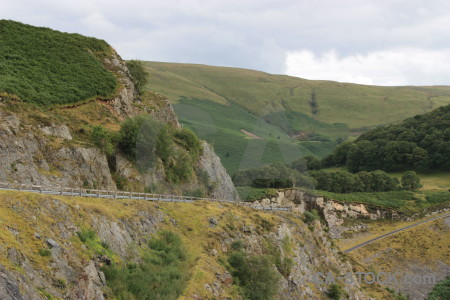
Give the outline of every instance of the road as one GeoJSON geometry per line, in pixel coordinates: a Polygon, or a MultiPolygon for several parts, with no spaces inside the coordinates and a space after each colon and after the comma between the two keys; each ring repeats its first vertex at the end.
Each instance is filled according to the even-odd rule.
{"type": "Polygon", "coordinates": [[[430,222],[441,218],[445,218],[450,217],[450,212],[448,212],[443,215],[437,216],[430,219],[424,220],[414,224],[410,225],[404,227],[384,234],[352,247],[342,252],[347,253],[348,253],[352,251],[374,242],[381,239],[389,236],[402,231],[415,227],[424,223],[430,222]]]}

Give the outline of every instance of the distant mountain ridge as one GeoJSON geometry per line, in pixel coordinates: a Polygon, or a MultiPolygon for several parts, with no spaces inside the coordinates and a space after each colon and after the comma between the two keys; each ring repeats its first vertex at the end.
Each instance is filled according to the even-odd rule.
{"type": "Polygon", "coordinates": [[[240,169],[258,166],[262,164],[278,161],[288,162],[300,156],[311,155],[324,157],[343,140],[359,134],[379,125],[395,123],[413,115],[425,113],[443,105],[450,104],[450,86],[417,87],[412,86],[396,87],[371,86],[327,81],[308,80],[284,75],[274,75],[252,70],[191,64],[152,62],[145,62],[149,78],[147,89],[166,95],[178,114],[181,122],[193,129],[203,138],[214,144],[215,148],[230,173],[240,169]],[[244,132],[249,132],[263,138],[259,141],[252,140],[244,132]]]}

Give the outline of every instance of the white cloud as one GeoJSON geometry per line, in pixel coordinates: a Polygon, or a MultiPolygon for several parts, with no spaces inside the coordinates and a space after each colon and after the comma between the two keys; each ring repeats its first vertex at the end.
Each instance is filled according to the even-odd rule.
{"type": "MultiPolygon", "coordinates": [[[[79,0],[75,1],[61,0],[0,0],[0,18],[12,19],[34,25],[50,27],[59,30],[79,33],[104,39],[117,49],[125,59],[136,58],[147,60],[160,60],[178,62],[188,62],[249,68],[275,73],[284,73],[287,52],[293,57],[297,50],[307,49],[316,54],[336,49],[335,65],[345,59],[346,64],[356,65],[359,58],[377,60],[370,55],[378,53],[386,56],[389,51],[399,52],[405,49],[421,49],[425,52],[447,53],[445,49],[450,49],[450,2],[445,0],[409,0],[406,6],[405,0],[323,0],[309,1],[287,0],[163,0],[79,0]]],[[[391,67],[383,82],[401,82],[412,84],[409,74],[399,74],[406,68],[398,69],[391,67]]],[[[371,74],[363,74],[361,67],[358,74],[349,73],[343,80],[363,82],[380,81],[371,74]]],[[[324,64],[325,55],[314,56],[315,64],[324,64]]],[[[448,77],[438,78],[437,83],[443,83],[448,77]]],[[[327,73],[337,73],[335,69],[327,73]]],[[[409,52],[402,56],[408,58],[409,52]]]]}
{"type": "Polygon", "coordinates": [[[342,82],[348,82],[364,84],[393,86],[402,85],[450,85],[450,49],[438,51],[410,48],[398,48],[386,50],[370,52],[366,54],[357,54],[345,56],[339,56],[335,50],[330,51],[320,55],[315,55],[312,51],[306,50],[288,52],[286,62],[286,74],[308,79],[323,80],[330,80],[342,82]]]}

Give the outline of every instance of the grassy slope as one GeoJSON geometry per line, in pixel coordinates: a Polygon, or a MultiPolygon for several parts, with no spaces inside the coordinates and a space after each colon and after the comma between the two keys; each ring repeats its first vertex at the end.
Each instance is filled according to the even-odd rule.
{"type": "MultiPolygon", "coordinates": [[[[216,272],[223,273],[225,269],[223,263],[227,254],[223,247],[228,235],[237,239],[244,225],[252,228],[253,234],[258,233],[261,238],[271,232],[277,231],[280,223],[288,221],[292,229],[304,233],[291,236],[296,243],[313,245],[318,242],[323,248],[323,243],[317,241],[306,225],[298,217],[287,214],[278,215],[241,207],[231,204],[220,204],[204,201],[193,203],[170,203],[164,202],[154,203],[146,201],[53,196],[22,192],[8,191],[0,191],[0,249],[17,248],[32,264],[33,268],[41,270],[42,274],[52,279],[56,276],[51,267],[51,258],[39,256],[39,250],[45,248],[45,239],[52,238],[78,256],[86,261],[94,255],[85,248],[78,237],[74,236],[67,239],[62,238],[59,229],[55,229],[55,224],[67,222],[73,223],[82,228],[93,229],[93,219],[105,217],[110,220],[121,219],[139,223],[142,210],[152,214],[160,211],[165,214],[165,221],[159,224],[158,230],[170,230],[179,235],[182,240],[190,266],[190,279],[181,299],[190,299],[189,295],[196,294],[205,299],[209,299],[211,295],[205,288],[205,284],[211,285],[217,281],[216,272]],[[53,215],[43,213],[41,207],[52,207],[59,201],[68,206],[66,210],[53,215]],[[218,219],[218,225],[214,227],[209,226],[209,218],[218,219]],[[42,240],[34,238],[36,230],[41,234],[42,240]],[[13,228],[21,233],[17,235],[7,228],[13,228]],[[212,249],[217,249],[218,255],[212,254],[212,249]]],[[[0,258],[0,265],[18,272],[23,272],[22,268],[13,263],[3,254],[0,258]]],[[[235,300],[238,296],[236,289],[232,286],[226,288],[223,295],[235,300]]],[[[120,261],[119,257],[115,256],[114,260],[120,261]]],[[[318,296],[323,293],[317,291],[318,296]]]]}
{"type": "MultiPolygon", "coordinates": [[[[447,245],[450,245],[449,227],[442,219],[423,224],[413,228],[380,240],[351,252],[349,255],[356,266],[354,271],[371,272],[379,272],[383,271],[390,272],[400,272],[401,276],[405,274],[419,275],[418,271],[410,265],[415,265],[422,268],[426,267],[432,270],[442,263],[450,265],[450,256],[447,245]]],[[[369,229],[362,235],[356,235],[352,238],[338,241],[338,246],[344,250],[375,237],[402,227],[409,225],[418,221],[408,222],[392,222],[384,220],[380,220],[372,223],[368,223],[369,229]]],[[[373,289],[378,285],[363,285],[363,289],[371,295],[378,299],[377,292],[373,289]]]]}
{"type": "Polygon", "coordinates": [[[450,87],[381,87],[339,83],[328,81],[314,81],[281,75],[274,75],[251,70],[200,65],[151,62],[146,62],[146,68],[149,73],[150,79],[146,88],[167,96],[174,104],[181,121],[197,131],[202,138],[214,143],[216,150],[230,174],[237,170],[273,161],[289,161],[296,156],[313,154],[321,158],[335,146],[334,139],[356,135],[370,127],[395,122],[416,114],[423,113],[439,106],[450,103],[450,87]],[[332,142],[309,141],[299,143],[289,137],[288,133],[293,131],[315,132],[329,138],[332,142]],[[268,145],[275,145],[283,150],[273,152],[273,147],[265,147],[261,141],[250,141],[239,129],[244,129],[263,137],[268,145]],[[310,102],[313,90],[318,104],[318,114],[312,115],[310,102]],[[257,153],[266,149],[268,158],[259,158],[257,153]]]}
{"type": "Polygon", "coordinates": [[[114,75],[106,69],[102,62],[102,58],[109,56],[112,52],[111,47],[104,41],[75,34],[69,34],[56,31],[50,29],[31,26],[12,21],[0,20],[0,95],[8,94],[19,98],[24,101],[44,105],[67,104],[98,97],[109,97],[115,92],[116,82],[114,75]]]}

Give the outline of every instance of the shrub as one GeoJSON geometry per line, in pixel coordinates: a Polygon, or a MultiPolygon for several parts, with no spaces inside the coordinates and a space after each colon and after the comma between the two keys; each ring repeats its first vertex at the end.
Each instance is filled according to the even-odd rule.
{"type": "Polygon", "coordinates": [[[273,189],[261,189],[249,187],[236,187],[237,190],[241,199],[244,201],[249,202],[253,202],[260,199],[277,197],[277,191],[273,189]]]}
{"type": "Polygon", "coordinates": [[[81,231],[77,232],[77,234],[80,239],[83,243],[85,243],[89,241],[94,240],[96,237],[95,231],[87,229],[82,229],[81,231]]]}
{"type": "Polygon", "coordinates": [[[142,94],[142,91],[144,87],[148,80],[148,73],[145,71],[144,66],[142,62],[137,60],[131,60],[126,62],[126,64],[130,72],[133,82],[138,93],[138,94],[142,94]]]}
{"type": "Polygon", "coordinates": [[[420,177],[413,171],[408,171],[402,176],[401,180],[402,188],[408,190],[415,190],[423,186],[421,184],[420,181],[420,177]]]}
{"type": "Polygon", "coordinates": [[[231,273],[236,278],[242,293],[247,299],[258,300],[273,299],[279,288],[279,276],[274,268],[273,268],[270,257],[263,255],[259,256],[253,255],[249,255],[241,251],[231,253],[228,259],[229,264],[231,267],[231,273]]]}
{"type": "Polygon", "coordinates": [[[181,145],[184,149],[188,151],[193,159],[195,160],[201,155],[203,150],[202,147],[201,143],[199,139],[191,130],[186,128],[182,128],[181,130],[177,130],[174,135],[176,139],[176,142],[181,145]]]}
{"type": "Polygon", "coordinates": [[[426,197],[426,200],[430,203],[434,204],[446,202],[450,202],[450,192],[429,192],[426,197]]]}
{"type": "Polygon", "coordinates": [[[156,145],[156,138],[162,125],[152,117],[148,115],[140,115],[124,120],[121,124],[119,143],[119,147],[127,154],[129,159],[136,161],[137,155],[140,150],[141,153],[148,151],[154,153],[156,145]]]}
{"type": "Polygon", "coordinates": [[[231,245],[231,249],[235,251],[240,251],[244,249],[244,245],[245,246],[243,241],[241,240],[235,240],[237,241],[233,241],[231,245]]]}
{"type": "Polygon", "coordinates": [[[450,276],[448,277],[437,284],[430,293],[428,297],[428,300],[433,300],[450,299],[450,276]]]}
{"type": "Polygon", "coordinates": [[[51,255],[51,251],[48,249],[39,249],[38,254],[39,252],[39,255],[43,257],[47,257],[51,255]]]}
{"type": "Polygon", "coordinates": [[[109,156],[113,154],[114,150],[114,148],[111,142],[111,137],[104,127],[100,125],[101,126],[93,126],[91,134],[91,138],[95,145],[104,153],[109,156]]]}
{"type": "Polygon", "coordinates": [[[338,284],[331,284],[328,289],[327,294],[331,299],[338,300],[342,297],[343,293],[343,291],[342,287],[338,284]]]}
{"type": "Polygon", "coordinates": [[[131,263],[121,266],[114,264],[102,268],[106,278],[108,285],[117,299],[177,299],[182,293],[187,283],[189,276],[189,271],[184,248],[180,239],[177,235],[169,231],[162,231],[155,237],[150,240],[148,249],[144,250],[141,259],[139,263],[131,263]]]}
{"type": "Polygon", "coordinates": [[[314,209],[310,212],[311,211],[305,211],[303,215],[305,223],[310,223],[318,219],[319,218],[318,211],[314,209]]]}

